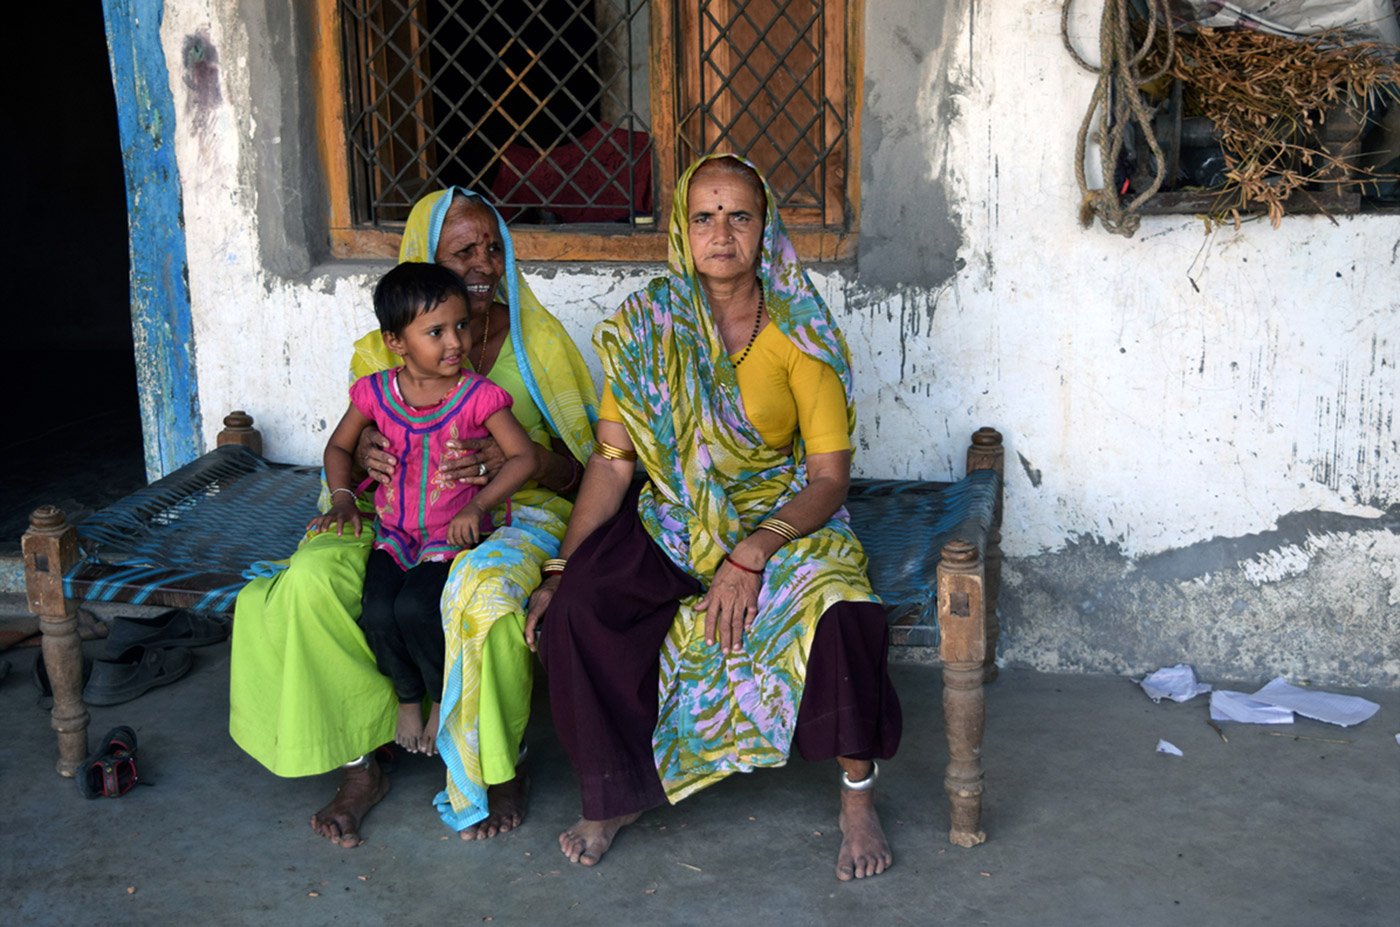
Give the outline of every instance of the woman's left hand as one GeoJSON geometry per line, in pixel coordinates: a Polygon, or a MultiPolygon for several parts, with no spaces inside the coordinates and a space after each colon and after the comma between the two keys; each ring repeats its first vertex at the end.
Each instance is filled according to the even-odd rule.
{"type": "Polygon", "coordinates": [[[761,564],[754,567],[761,572],[748,572],[735,566],[726,559],[716,572],[709,589],[696,605],[697,609],[705,613],[705,640],[712,645],[717,639],[723,653],[742,652],[744,633],[752,624],[757,614],[757,605],[762,583],[761,564]]]}
{"type": "Polygon", "coordinates": [[[505,456],[494,439],[488,437],[477,439],[461,439],[449,440],[446,445],[447,452],[437,472],[437,479],[443,483],[459,482],[481,486],[486,485],[502,467],[505,456]]]}

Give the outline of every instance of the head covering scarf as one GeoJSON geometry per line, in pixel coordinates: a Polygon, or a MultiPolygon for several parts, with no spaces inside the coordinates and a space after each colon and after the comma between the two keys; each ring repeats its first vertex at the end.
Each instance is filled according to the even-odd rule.
{"type": "MultiPolygon", "coordinates": [[[[482,196],[460,187],[450,187],[423,197],[414,206],[405,227],[398,262],[434,262],[444,221],[454,197],[466,196],[486,207],[496,219],[505,254],[505,268],[496,297],[510,309],[510,336],[522,379],[551,431],[563,440],[577,460],[586,461],[590,453],[597,414],[594,387],[585,362],[562,326],[538,301],[518,267],[511,234],[496,208],[482,196]]],[[[399,364],[403,361],[386,347],[380,331],[373,331],[356,342],[351,365],[352,380],[399,364]]]]}
{"type": "MultiPolygon", "coordinates": [[[[735,371],[713,319],[687,240],[689,186],[696,172],[714,154],[691,165],[678,182],[671,218],[668,274],[653,281],[595,329],[594,342],[623,421],[651,480],[639,499],[639,514],[649,533],[677,565],[708,584],[727,552],[806,485],[805,452],[799,436],[791,452],[769,448],[746,416],[735,371]]],[[[674,802],[734,771],[783,764],[788,754],[805,677],[806,659],[820,614],[837,601],[875,601],[867,579],[865,556],[841,509],[824,527],[781,548],[767,564],[756,617],[741,653],[726,655],[704,641],[703,616],[683,601],[661,655],[660,710],[652,748],[667,796],[674,802]]],[[[848,428],[855,430],[852,377],[846,342],[798,259],[765,181],[765,227],[757,273],[772,321],[800,350],[835,370],[846,391],[848,428]]]]}
{"type": "MultiPolygon", "coordinates": [[[[711,155],[696,162],[683,174],[677,186],[670,227],[668,275],[655,279],[594,331],[594,342],[628,430],[655,488],[644,493],[641,517],[677,565],[704,580],[713,574],[727,552],[753,528],[752,513],[761,516],[780,505],[805,482],[800,438],[796,449],[797,469],[788,453],[767,447],[744,411],[735,370],[715,324],[691,254],[686,230],[689,185],[697,170],[709,160],[732,155],[711,155]],[[785,484],[774,496],[771,480],[785,484]],[[764,511],[751,513],[755,500],[764,511]]],[[[757,275],[764,290],[766,310],[773,323],[803,352],[829,365],[840,377],[847,399],[847,423],[852,434],[855,427],[852,374],[846,342],[796,255],[765,181],[765,225],[757,275]]]]}

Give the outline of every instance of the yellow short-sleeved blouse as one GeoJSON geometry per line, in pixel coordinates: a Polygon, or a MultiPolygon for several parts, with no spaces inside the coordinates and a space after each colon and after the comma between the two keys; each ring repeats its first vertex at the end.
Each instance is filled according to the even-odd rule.
{"type": "MultiPolygon", "coordinates": [[[[808,455],[851,449],[847,426],[845,393],[837,374],[827,364],[804,353],[771,321],[756,337],[749,355],[737,369],[740,393],[749,419],[769,447],[780,448],[790,445],[797,434],[802,435],[808,455]]],[[[610,384],[604,385],[598,418],[616,423],[622,422],[610,384]]],[[[737,360],[743,350],[731,354],[731,360],[737,360]]]]}

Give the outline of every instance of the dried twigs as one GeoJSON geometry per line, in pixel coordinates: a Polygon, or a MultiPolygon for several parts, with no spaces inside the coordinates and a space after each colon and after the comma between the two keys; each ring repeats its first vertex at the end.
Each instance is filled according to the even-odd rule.
{"type": "Polygon", "coordinates": [[[1356,143],[1364,128],[1367,111],[1382,97],[1400,101],[1400,66],[1393,47],[1374,43],[1344,43],[1342,34],[1326,33],[1299,40],[1256,31],[1203,29],[1176,37],[1175,44],[1159,43],[1151,57],[1182,82],[1187,106],[1213,121],[1227,166],[1219,206],[1208,219],[1238,224],[1241,212],[1255,205],[1262,206],[1277,228],[1291,194],[1314,185],[1355,184],[1359,178],[1382,179],[1380,175],[1358,164],[1351,146],[1331,144],[1339,137],[1356,143]]]}

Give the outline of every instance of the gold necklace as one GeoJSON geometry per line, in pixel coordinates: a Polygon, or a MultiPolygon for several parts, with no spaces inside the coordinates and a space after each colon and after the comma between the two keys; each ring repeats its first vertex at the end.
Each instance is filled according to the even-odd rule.
{"type": "Polygon", "coordinates": [[[492,311],[491,305],[488,305],[486,316],[483,337],[476,372],[482,376],[486,376],[486,371],[483,369],[490,332],[490,319],[492,311]]]}
{"type": "Polygon", "coordinates": [[[765,306],[765,296],[761,281],[759,284],[759,299],[755,319],[754,328],[748,342],[739,358],[734,363],[735,369],[742,364],[749,354],[755,341],[760,329],[760,324],[763,314],[765,306]]]}

